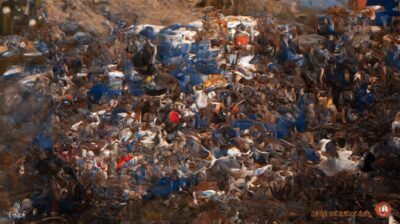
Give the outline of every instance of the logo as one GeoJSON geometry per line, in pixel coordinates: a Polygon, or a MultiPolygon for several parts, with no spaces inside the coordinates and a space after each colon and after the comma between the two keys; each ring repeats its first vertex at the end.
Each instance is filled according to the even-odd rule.
{"type": "Polygon", "coordinates": [[[391,213],[392,208],[391,207],[388,203],[384,202],[382,202],[378,203],[375,207],[375,211],[378,216],[382,218],[388,218],[391,213]]]}

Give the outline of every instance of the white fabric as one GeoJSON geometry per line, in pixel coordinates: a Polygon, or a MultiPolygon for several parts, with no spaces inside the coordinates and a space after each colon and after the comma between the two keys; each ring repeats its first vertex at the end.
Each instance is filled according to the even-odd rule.
{"type": "Polygon", "coordinates": [[[198,108],[201,109],[206,108],[208,104],[208,96],[201,90],[202,91],[195,90],[195,95],[196,99],[195,101],[198,108]]]}

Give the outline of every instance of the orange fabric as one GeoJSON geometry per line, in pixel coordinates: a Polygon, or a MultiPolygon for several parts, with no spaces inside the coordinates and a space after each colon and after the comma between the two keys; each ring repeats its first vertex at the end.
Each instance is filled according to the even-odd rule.
{"type": "Polygon", "coordinates": [[[207,80],[204,84],[205,87],[207,88],[211,86],[212,86],[213,82],[211,80],[207,80]]]}
{"type": "Polygon", "coordinates": [[[240,34],[238,35],[237,35],[235,39],[235,43],[240,46],[247,45],[249,42],[249,36],[245,34],[240,34]]]}
{"type": "Polygon", "coordinates": [[[233,114],[235,114],[239,113],[239,105],[235,104],[233,105],[231,110],[233,114]]]}
{"type": "Polygon", "coordinates": [[[220,19],[219,21],[219,25],[222,27],[226,28],[227,26],[227,21],[223,20],[225,19],[220,19]]]}
{"type": "Polygon", "coordinates": [[[360,10],[365,9],[367,5],[367,0],[357,0],[357,9],[360,10]]]}
{"type": "Polygon", "coordinates": [[[65,97],[67,100],[72,101],[73,101],[73,96],[70,94],[66,94],[65,97]]]}
{"type": "Polygon", "coordinates": [[[223,74],[210,74],[209,76],[209,80],[213,81],[211,82],[217,81],[223,78],[224,78],[223,74]]]}
{"type": "Polygon", "coordinates": [[[134,156],[128,155],[126,156],[121,158],[118,162],[116,166],[116,168],[117,170],[121,168],[126,162],[130,161],[133,157],[134,156]]]}

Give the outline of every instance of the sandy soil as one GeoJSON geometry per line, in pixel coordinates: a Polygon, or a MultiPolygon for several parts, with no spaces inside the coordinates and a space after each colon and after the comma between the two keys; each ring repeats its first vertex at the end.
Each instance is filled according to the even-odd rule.
{"type": "Polygon", "coordinates": [[[131,24],[134,23],[162,25],[166,25],[176,23],[187,23],[200,18],[203,14],[201,9],[195,7],[195,3],[187,0],[112,0],[107,3],[94,3],[96,2],[101,2],[97,0],[84,0],[70,1],[67,5],[65,0],[53,0],[47,2],[47,10],[50,20],[56,24],[70,20],[75,21],[80,23],[80,25],[89,31],[100,34],[107,34],[111,27],[110,23],[102,13],[104,8],[110,12],[110,18],[111,22],[116,22],[112,20],[122,19],[131,24]]]}
{"type": "MultiPolygon", "coordinates": [[[[120,18],[131,24],[137,23],[142,24],[167,25],[175,23],[188,23],[201,18],[204,14],[205,7],[196,7],[197,0],[78,0],[74,1],[70,0],[53,0],[47,2],[47,10],[50,20],[54,24],[58,24],[70,20],[78,22],[89,32],[97,34],[107,34],[110,30],[113,22],[117,22],[120,18]],[[104,9],[110,12],[109,20],[103,15],[104,9]]],[[[229,6],[220,8],[225,15],[233,14],[250,15],[271,14],[278,17],[290,18],[297,5],[297,1],[281,0],[233,0],[235,7],[229,6]]],[[[206,0],[206,6],[214,6],[218,7],[219,0],[206,0]]]]}

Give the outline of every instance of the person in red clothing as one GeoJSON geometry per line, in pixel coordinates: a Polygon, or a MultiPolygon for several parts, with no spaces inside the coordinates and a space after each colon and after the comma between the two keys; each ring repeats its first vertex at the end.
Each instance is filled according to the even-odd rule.
{"type": "Polygon", "coordinates": [[[165,130],[167,135],[167,142],[169,143],[173,142],[176,136],[177,132],[181,125],[182,121],[182,116],[180,112],[176,109],[173,109],[168,113],[167,118],[167,123],[169,123],[165,126],[165,130]]]}
{"type": "Polygon", "coordinates": [[[172,110],[169,114],[169,122],[176,124],[179,124],[181,120],[181,116],[182,117],[180,113],[178,111],[172,110]]]}
{"type": "Polygon", "coordinates": [[[250,39],[250,35],[249,34],[246,30],[246,29],[245,25],[241,23],[237,28],[237,33],[236,31],[234,39],[235,41],[236,47],[240,48],[244,47],[249,44],[250,39]]]}

